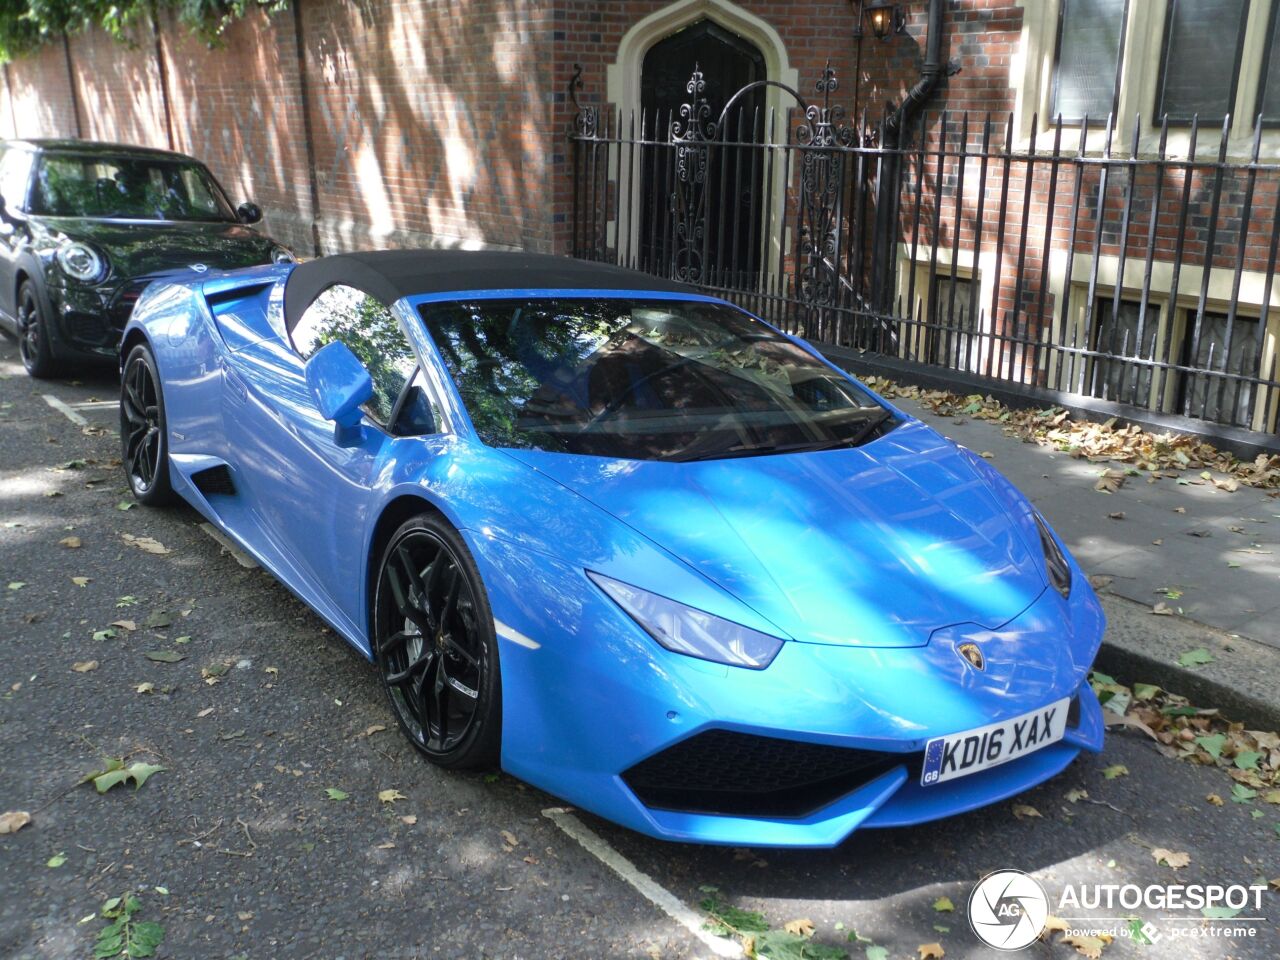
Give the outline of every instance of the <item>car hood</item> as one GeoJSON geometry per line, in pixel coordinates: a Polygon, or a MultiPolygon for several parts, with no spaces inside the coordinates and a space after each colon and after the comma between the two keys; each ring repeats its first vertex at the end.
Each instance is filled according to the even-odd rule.
{"type": "Polygon", "coordinates": [[[150,222],[41,217],[41,224],[53,238],[67,237],[73,240],[90,242],[106,252],[115,276],[134,277],[200,264],[210,269],[228,269],[271,262],[272,240],[244,224],[224,222],[150,222]]]}
{"type": "Polygon", "coordinates": [[[995,630],[1025,610],[1047,587],[1038,540],[1029,540],[1030,507],[989,483],[966,452],[917,421],[909,421],[872,443],[851,449],[685,463],[625,460],[511,449],[509,455],[569,488],[675,555],[799,641],[865,647],[920,647],[936,629],[964,622],[995,630]]]}

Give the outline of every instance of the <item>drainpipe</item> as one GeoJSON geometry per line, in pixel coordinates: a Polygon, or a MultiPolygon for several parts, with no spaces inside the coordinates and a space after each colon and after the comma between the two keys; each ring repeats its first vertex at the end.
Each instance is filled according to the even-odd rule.
{"type": "Polygon", "coordinates": [[[892,312],[896,259],[894,254],[898,192],[902,157],[897,152],[918,113],[943,78],[959,72],[959,65],[954,61],[942,62],[942,28],[944,0],[929,0],[925,54],[920,77],[907,93],[903,101],[884,121],[881,128],[881,146],[883,150],[878,176],[876,217],[872,245],[872,307],[885,314],[892,312]]]}

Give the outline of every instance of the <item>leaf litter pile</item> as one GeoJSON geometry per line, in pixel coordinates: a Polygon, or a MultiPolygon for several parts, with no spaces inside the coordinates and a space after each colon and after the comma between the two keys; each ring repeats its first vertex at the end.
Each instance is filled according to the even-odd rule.
{"type": "Polygon", "coordinates": [[[866,377],[861,382],[888,399],[902,398],[915,400],[940,416],[966,416],[1000,423],[1007,434],[1093,462],[1122,462],[1148,475],[1151,482],[1163,477],[1175,477],[1185,484],[1211,482],[1230,493],[1242,486],[1280,490],[1280,455],[1259,454],[1253,461],[1244,461],[1197,438],[1169,433],[1153,434],[1134,424],[1124,424],[1114,417],[1102,423],[1073,419],[1066,410],[1055,406],[1044,409],[1012,409],[988,395],[972,394],[965,396],[942,390],[928,390],[878,377],[866,377]],[[1190,479],[1178,476],[1187,472],[1216,471],[1227,475],[1226,480],[1200,476],[1190,479]]]}
{"type": "MultiPolygon", "coordinates": [[[[1226,720],[1217,709],[1196,708],[1186,699],[1151,684],[1137,683],[1127,687],[1104,674],[1095,672],[1090,675],[1091,683],[1106,712],[1108,725],[1123,725],[1149,736],[1165,756],[1194,763],[1223,768],[1232,782],[1227,800],[1235,803],[1252,805],[1255,801],[1280,806],[1280,733],[1247,729],[1244,724],[1226,720]]],[[[1225,802],[1215,793],[1205,799],[1214,806],[1225,802]]],[[[1276,810],[1275,832],[1280,838],[1280,810],[1276,810]]],[[[1267,815],[1259,808],[1254,808],[1253,815],[1257,820],[1267,815]]]]}

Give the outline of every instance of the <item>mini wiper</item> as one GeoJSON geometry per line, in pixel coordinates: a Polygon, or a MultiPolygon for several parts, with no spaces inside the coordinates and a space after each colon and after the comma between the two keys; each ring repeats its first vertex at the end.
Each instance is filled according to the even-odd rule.
{"type": "Polygon", "coordinates": [[[882,409],[867,419],[852,437],[824,440],[810,441],[788,444],[745,444],[718,451],[713,451],[672,458],[677,462],[703,461],[795,452],[812,452],[858,446],[872,435],[876,429],[892,416],[890,411],[882,409]]]}

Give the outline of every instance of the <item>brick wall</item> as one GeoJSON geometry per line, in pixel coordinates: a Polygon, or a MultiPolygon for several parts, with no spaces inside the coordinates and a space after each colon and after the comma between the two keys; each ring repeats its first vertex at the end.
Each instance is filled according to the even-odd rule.
{"type": "Polygon", "coordinates": [[[9,64],[6,72],[8,81],[7,94],[15,120],[15,136],[72,137],[80,135],[74,92],[67,66],[67,55],[62,43],[53,42],[17,62],[9,64]]]}
{"type": "Polygon", "coordinates": [[[170,146],[165,119],[164,100],[155,48],[155,36],[150,25],[133,28],[126,43],[114,42],[99,34],[77,35],[68,41],[82,134],[85,138],[143,144],[165,148],[170,146]]]}
{"type": "Polygon", "coordinates": [[[308,255],[317,237],[323,251],[405,245],[500,246],[545,250],[551,247],[550,108],[550,0],[368,0],[301,0],[300,8],[272,17],[256,11],[230,27],[221,46],[210,49],[183,30],[170,13],[161,14],[156,32],[149,24],[136,28],[127,45],[94,30],[8,65],[1,90],[0,133],[6,136],[73,136],[174,148],[206,161],[236,202],[251,198],[265,209],[265,230],[308,255]]]}

